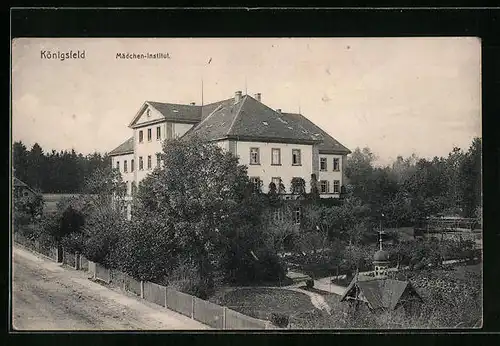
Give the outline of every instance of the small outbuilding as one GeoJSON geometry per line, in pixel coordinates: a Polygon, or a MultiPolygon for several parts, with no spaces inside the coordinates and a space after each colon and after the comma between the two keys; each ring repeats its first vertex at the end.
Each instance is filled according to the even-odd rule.
{"type": "Polygon", "coordinates": [[[371,311],[382,311],[395,310],[402,306],[406,312],[414,308],[416,304],[422,303],[422,299],[409,281],[404,281],[392,279],[387,277],[387,273],[390,265],[390,257],[388,252],[382,249],[382,232],[380,232],[380,249],[374,254],[373,261],[374,270],[373,276],[367,275],[356,274],[346,289],[340,300],[341,301],[348,301],[361,303],[365,303],[371,311]]]}
{"type": "Polygon", "coordinates": [[[395,310],[402,306],[406,312],[411,309],[416,305],[422,302],[421,297],[413,287],[409,281],[404,281],[375,276],[373,277],[358,274],[353,279],[339,301],[355,301],[365,303],[371,311],[382,311],[395,310]]]}

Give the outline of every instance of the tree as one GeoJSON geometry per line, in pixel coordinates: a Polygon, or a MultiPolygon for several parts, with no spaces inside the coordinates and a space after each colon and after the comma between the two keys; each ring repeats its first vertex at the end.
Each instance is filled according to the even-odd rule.
{"type": "Polygon", "coordinates": [[[28,175],[28,152],[25,145],[20,141],[18,142],[14,142],[12,156],[14,172],[14,176],[23,181],[27,181],[28,175]]]}
{"type": "Polygon", "coordinates": [[[376,157],[369,148],[366,147],[361,150],[360,148],[356,148],[352,154],[347,158],[346,163],[345,170],[345,174],[350,184],[355,187],[355,195],[363,198],[366,192],[364,190],[363,185],[371,174],[373,170],[373,162],[375,161],[376,157]]]}
{"type": "Polygon", "coordinates": [[[264,232],[265,239],[265,243],[269,244],[273,248],[276,253],[284,251],[288,240],[289,245],[299,234],[299,226],[293,221],[292,208],[289,204],[284,204],[277,207],[272,207],[265,211],[264,217],[265,233],[264,232]]]}
{"type": "Polygon", "coordinates": [[[247,167],[238,164],[238,159],[230,153],[224,151],[212,143],[206,143],[198,138],[167,140],[161,154],[164,164],[162,168],[157,168],[141,182],[137,194],[138,208],[134,208],[133,219],[138,226],[135,231],[140,231],[146,217],[166,221],[159,224],[164,226],[157,229],[164,239],[172,239],[179,254],[178,258],[154,256],[148,257],[150,262],[159,261],[159,265],[169,261],[179,261],[183,259],[194,265],[199,277],[208,282],[212,280],[217,272],[228,273],[230,266],[233,272],[239,268],[233,266],[239,258],[251,256],[250,251],[256,252],[259,246],[263,246],[260,236],[262,208],[265,206],[266,196],[256,193],[247,175],[247,167]],[[144,209],[150,211],[143,214],[144,209]]]}
{"type": "Polygon", "coordinates": [[[463,211],[463,215],[466,217],[474,217],[477,209],[482,206],[482,185],[481,181],[482,177],[481,172],[481,139],[475,137],[468,151],[465,155],[460,168],[460,177],[463,182],[462,185],[462,194],[461,199],[463,211]]]}
{"type": "Polygon", "coordinates": [[[46,172],[45,157],[42,149],[38,143],[35,143],[28,154],[27,158],[29,170],[28,169],[27,179],[26,183],[31,186],[38,189],[42,188],[46,172]]]}
{"type": "Polygon", "coordinates": [[[121,233],[126,228],[126,217],[125,204],[126,186],[122,179],[120,172],[116,169],[107,166],[105,169],[99,168],[94,171],[85,181],[83,192],[85,193],[79,197],[84,205],[85,223],[83,227],[83,239],[82,250],[88,259],[105,264],[114,266],[117,261],[113,256],[116,254],[115,250],[117,242],[121,233]]]}
{"type": "Polygon", "coordinates": [[[291,181],[290,192],[295,195],[297,195],[303,197],[305,196],[306,192],[305,185],[306,187],[304,179],[299,177],[293,177],[291,181]]]}
{"type": "Polygon", "coordinates": [[[311,201],[317,201],[320,199],[320,195],[318,187],[318,182],[316,174],[311,174],[310,188],[310,192],[308,196],[311,201]]]}

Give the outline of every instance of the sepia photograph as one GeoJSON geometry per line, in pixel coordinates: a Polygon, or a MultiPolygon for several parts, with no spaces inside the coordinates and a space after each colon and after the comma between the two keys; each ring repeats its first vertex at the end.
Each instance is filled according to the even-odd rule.
{"type": "Polygon", "coordinates": [[[11,155],[10,159],[11,215],[11,329],[15,331],[57,331],[216,330],[220,331],[345,330],[477,329],[483,327],[481,63],[481,40],[475,37],[214,38],[16,38],[11,41],[11,155]]]}

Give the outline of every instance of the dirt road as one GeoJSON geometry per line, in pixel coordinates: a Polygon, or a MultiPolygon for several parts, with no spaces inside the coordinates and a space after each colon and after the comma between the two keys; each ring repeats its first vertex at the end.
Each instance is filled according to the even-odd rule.
{"type": "Polygon", "coordinates": [[[209,329],[208,327],[189,318],[159,306],[102,286],[89,280],[88,273],[64,268],[57,264],[46,259],[41,258],[24,249],[14,246],[12,256],[12,270],[13,274],[12,291],[12,321],[14,330],[162,330],[185,329],[209,329]]]}

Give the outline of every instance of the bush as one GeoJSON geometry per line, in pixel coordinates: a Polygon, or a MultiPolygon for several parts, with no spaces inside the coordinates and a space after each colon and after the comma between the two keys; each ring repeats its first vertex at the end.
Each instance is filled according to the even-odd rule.
{"type": "Polygon", "coordinates": [[[282,328],[286,328],[288,326],[289,322],[289,316],[284,314],[278,313],[272,313],[270,319],[272,323],[278,327],[282,328]]]}
{"type": "Polygon", "coordinates": [[[306,280],[306,287],[309,288],[313,288],[314,286],[314,280],[310,279],[306,280]]]}
{"type": "Polygon", "coordinates": [[[189,260],[182,260],[175,268],[165,281],[166,285],[178,291],[195,296],[202,299],[206,299],[214,293],[214,282],[212,277],[201,277],[197,266],[189,260]]]}

